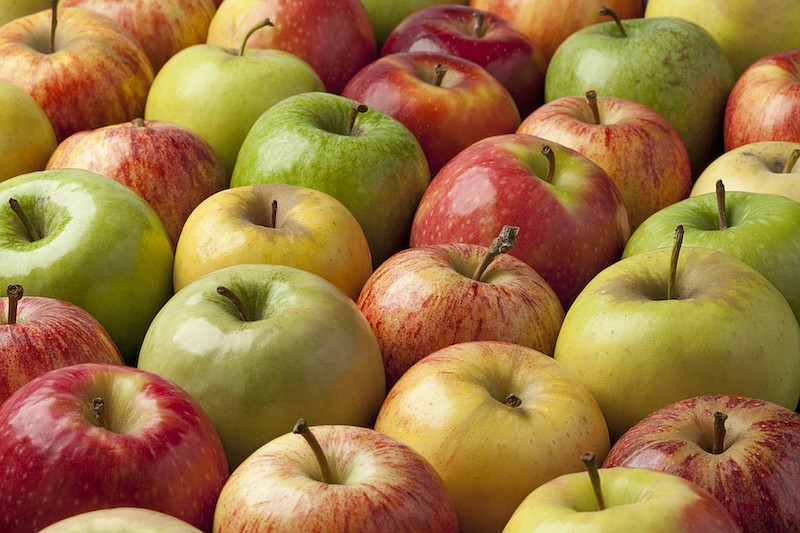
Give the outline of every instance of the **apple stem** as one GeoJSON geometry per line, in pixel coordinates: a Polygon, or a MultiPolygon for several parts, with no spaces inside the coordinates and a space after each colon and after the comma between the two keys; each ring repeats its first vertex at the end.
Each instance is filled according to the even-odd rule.
{"type": "Polygon", "coordinates": [[[131,122],[131,126],[134,128],[144,127],[145,125],[145,120],[141,117],[136,117],[138,118],[134,118],[131,122]]]}
{"type": "Polygon", "coordinates": [[[17,320],[17,308],[19,300],[23,297],[23,287],[18,284],[11,284],[7,286],[6,293],[8,299],[7,320],[7,324],[15,324],[17,320]]]}
{"type": "Polygon", "coordinates": [[[800,148],[795,148],[790,154],[783,169],[783,173],[790,173],[793,169],[795,165],[800,157],[800,148]]]}
{"type": "Polygon", "coordinates": [[[597,100],[597,94],[595,90],[588,90],[585,94],[586,99],[589,106],[591,110],[595,124],[600,124],[601,122],[597,100]]]}
{"type": "Polygon", "coordinates": [[[678,261],[684,234],[684,229],[683,225],[677,225],[674,236],[674,242],[671,257],[668,283],[667,290],[667,299],[670,300],[675,298],[675,290],[678,261]]]}
{"type": "Polygon", "coordinates": [[[480,282],[483,275],[493,260],[500,254],[506,253],[514,247],[520,228],[517,226],[504,225],[498,236],[494,238],[483,260],[474,273],[472,279],[480,282]]]}
{"type": "Polygon", "coordinates": [[[278,203],[277,199],[273,199],[271,205],[271,216],[270,225],[271,229],[276,227],[277,219],[277,215],[278,203]]]}
{"type": "Polygon", "coordinates": [[[305,418],[299,418],[292,431],[295,434],[299,434],[304,438],[311,448],[318,462],[321,472],[323,482],[329,484],[333,484],[333,478],[328,461],[318,441],[309,428],[305,418]]]}
{"type": "Polygon", "coordinates": [[[249,30],[246,34],[239,49],[238,54],[240,57],[244,55],[247,43],[252,34],[261,29],[265,27],[273,27],[274,25],[268,17],[251,28],[249,30]]]}
{"type": "Polygon", "coordinates": [[[57,8],[58,0],[51,0],[51,23],[50,46],[50,53],[55,53],[55,44],[57,21],[57,8]]]}
{"type": "Polygon", "coordinates": [[[725,198],[725,188],[722,180],[717,180],[716,185],[716,195],[719,229],[723,230],[728,227],[727,220],[725,198]]]}
{"type": "Polygon", "coordinates": [[[251,321],[246,309],[239,297],[231,290],[224,286],[218,286],[216,289],[217,293],[225,297],[232,302],[235,307],[239,313],[243,321],[251,321]]]}
{"type": "Polygon", "coordinates": [[[518,408],[522,402],[520,398],[513,393],[509,393],[505,399],[505,404],[510,407],[514,408],[518,408]]]}
{"type": "Polygon", "coordinates": [[[581,460],[585,465],[589,475],[599,510],[603,510],[606,508],[602,492],[599,474],[599,472],[596,461],[596,455],[590,451],[588,452],[584,452],[581,456],[581,460]]]}
{"type": "Polygon", "coordinates": [[[14,198],[9,198],[9,204],[12,210],[18,217],[22,223],[29,239],[31,243],[38,240],[41,238],[20,205],[18,201],[14,198]]]}
{"type": "Polygon", "coordinates": [[[541,153],[546,156],[547,162],[547,167],[545,181],[551,183],[554,175],[555,169],[555,157],[552,151],[551,146],[547,144],[543,144],[541,149],[541,153]]]}
{"type": "Polygon", "coordinates": [[[485,33],[485,29],[484,25],[485,21],[485,13],[481,11],[477,11],[473,13],[473,18],[474,24],[472,30],[472,35],[479,38],[483,37],[485,33]]]}
{"type": "Polygon", "coordinates": [[[724,441],[726,433],[725,424],[728,416],[724,413],[718,411],[713,414],[714,427],[713,428],[713,440],[711,453],[716,454],[721,454],[724,450],[724,441]]]}
{"type": "Polygon", "coordinates": [[[435,65],[434,70],[434,75],[435,75],[433,84],[437,86],[441,86],[444,77],[448,70],[447,66],[439,63],[435,65]]]}
{"type": "Polygon", "coordinates": [[[349,136],[352,134],[355,123],[357,116],[361,113],[365,113],[368,109],[367,105],[362,104],[358,104],[351,106],[348,118],[348,125],[346,131],[346,135],[349,136]]]}
{"type": "Polygon", "coordinates": [[[600,16],[610,16],[614,21],[622,37],[626,39],[627,35],[623,26],[622,22],[617,13],[613,10],[605,6],[603,6],[599,12],[600,16]]]}
{"type": "Polygon", "coordinates": [[[96,418],[96,425],[99,427],[105,428],[105,420],[104,416],[105,412],[104,407],[104,400],[100,397],[95,397],[91,402],[91,408],[96,418]]]}

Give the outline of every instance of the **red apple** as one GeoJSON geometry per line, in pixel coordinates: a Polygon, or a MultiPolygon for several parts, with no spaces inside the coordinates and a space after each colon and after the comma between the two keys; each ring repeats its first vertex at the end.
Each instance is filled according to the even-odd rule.
{"type": "Polygon", "coordinates": [[[52,370],[28,382],[0,406],[0,455],[3,459],[3,482],[0,486],[0,529],[5,533],[19,533],[35,531],[64,518],[92,510],[116,507],[143,507],[170,514],[206,531],[210,530],[216,501],[228,474],[224,451],[214,428],[195,400],[173,383],[154,374],[123,365],[85,363],[52,370]]]}
{"type": "Polygon", "coordinates": [[[186,220],[197,205],[215,193],[227,188],[229,180],[221,161],[209,144],[198,135],[183,126],[165,121],[136,119],[133,121],[75,133],[60,143],[47,163],[47,169],[79,168],[102,174],[129,187],[147,201],[163,223],[174,248],[186,220]]]}
{"type": "Polygon", "coordinates": [[[536,136],[557,142],[582,154],[604,169],[620,191],[628,213],[631,230],[635,229],[645,218],[662,208],[688,197],[692,186],[692,176],[688,153],[678,133],[668,120],[648,106],[626,99],[599,96],[588,90],[586,98],[578,96],[565,96],[549,102],[537,109],[522,122],[517,132],[536,136]]]}
{"type": "Polygon", "coordinates": [[[606,458],[604,466],[626,466],[661,470],[688,479],[713,494],[729,511],[742,528],[749,532],[787,532],[800,530],[800,414],[781,406],[764,400],[725,395],[707,395],[675,402],[652,413],[624,433],[614,445],[606,458]]]}
{"type": "MultiPolygon", "coordinates": [[[[520,115],[513,99],[506,88],[482,67],[474,62],[445,53],[403,52],[382,57],[363,68],[354,76],[343,90],[342,95],[385,113],[402,123],[416,136],[426,155],[432,177],[459,152],[476,141],[490,136],[514,132],[520,123],[520,115]]],[[[500,226],[490,229],[492,235],[482,242],[488,242],[499,232],[500,226]]]]}
{"type": "Polygon", "coordinates": [[[520,226],[520,236],[511,254],[525,261],[539,273],[553,289],[566,309],[589,280],[605,267],[619,259],[630,233],[628,215],[619,191],[607,174],[597,165],[575,151],[538,137],[521,134],[494,136],[473,144],[450,161],[431,182],[421,201],[412,224],[410,244],[416,246],[455,242],[486,243],[506,224],[520,226]]]}
{"type": "Polygon", "coordinates": [[[767,141],[777,141],[800,142],[800,49],[793,49],[768,55],[758,60],[745,70],[735,83],[727,101],[724,118],[724,145],[726,151],[754,142],[767,141]]]}
{"type": "Polygon", "coordinates": [[[536,58],[533,45],[524,35],[512,27],[507,20],[494,14],[463,5],[445,5],[427,7],[413,13],[402,21],[388,36],[381,49],[380,56],[401,52],[425,52],[448,53],[470,60],[482,66],[508,89],[516,103],[521,117],[525,117],[544,101],[544,71],[540,66],[542,62],[536,58]]]}

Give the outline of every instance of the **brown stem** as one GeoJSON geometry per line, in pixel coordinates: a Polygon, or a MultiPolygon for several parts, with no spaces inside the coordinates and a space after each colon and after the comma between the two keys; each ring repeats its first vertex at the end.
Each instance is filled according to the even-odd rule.
{"type": "Polygon", "coordinates": [[[270,226],[271,228],[275,228],[277,223],[277,217],[278,203],[277,199],[273,199],[271,205],[271,213],[270,226]]]}
{"type": "Polygon", "coordinates": [[[104,400],[100,397],[95,397],[91,402],[91,408],[96,418],[96,425],[99,427],[105,428],[105,408],[104,400]]]}
{"type": "Polygon", "coordinates": [[[551,183],[554,175],[555,169],[555,157],[552,151],[552,148],[547,144],[543,144],[541,149],[541,153],[546,156],[547,162],[547,167],[545,181],[551,183]]]}
{"type": "Polygon", "coordinates": [[[600,124],[601,122],[597,100],[597,94],[595,90],[588,90],[585,94],[586,99],[589,106],[591,110],[595,124],[600,124]]]}
{"type": "Polygon", "coordinates": [[[441,86],[444,77],[448,70],[447,66],[443,64],[436,64],[434,68],[434,80],[433,84],[437,86],[441,86]]]}
{"type": "Polygon", "coordinates": [[[292,430],[294,434],[300,434],[306,441],[312,449],[320,467],[323,482],[329,484],[333,484],[333,478],[328,461],[318,441],[308,427],[306,420],[304,418],[300,418],[295,425],[292,430]]]}
{"type": "Polygon", "coordinates": [[[7,324],[15,324],[17,320],[17,309],[19,300],[23,297],[23,287],[18,284],[11,284],[7,286],[6,293],[8,299],[7,320],[7,324]]]}
{"type": "Polygon", "coordinates": [[[520,228],[515,226],[504,225],[498,236],[494,238],[483,260],[474,273],[472,279],[480,282],[483,275],[493,260],[499,255],[508,252],[514,247],[520,228]]]}
{"type": "Polygon", "coordinates": [[[473,14],[473,20],[472,35],[479,38],[484,36],[486,29],[484,25],[485,21],[485,13],[481,11],[474,11],[473,14]]]}
{"type": "Polygon", "coordinates": [[[790,154],[783,169],[783,173],[790,173],[793,169],[795,165],[800,157],[800,149],[796,148],[790,154]]]}
{"type": "Polygon", "coordinates": [[[598,468],[597,466],[595,454],[592,452],[585,452],[581,455],[581,459],[585,466],[589,475],[595,495],[598,507],[601,511],[606,508],[602,492],[598,468]]]}
{"type": "Polygon", "coordinates": [[[505,399],[505,404],[513,408],[518,408],[521,404],[522,402],[520,398],[512,393],[509,393],[505,399]]]}
{"type": "Polygon", "coordinates": [[[248,30],[243,40],[238,53],[239,56],[243,56],[245,52],[246,46],[247,43],[252,34],[261,29],[268,26],[273,27],[274,25],[268,17],[248,30]]]}
{"type": "Polygon", "coordinates": [[[352,134],[355,123],[357,116],[361,113],[365,113],[368,109],[367,105],[361,104],[357,104],[352,106],[351,106],[348,117],[348,125],[346,131],[346,135],[349,136],[352,134]]]}
{"type": "Polygon", "coordinates": [[[614,21],[622,37],[626,39],[627,35],[621,20],[616,12],[608,7],[604,6],[599,12],[600,16],[610,16],[614,21]]]}
{"type": "Polygon", "coordinates": [[[14,198],[9,198],[9,204],[11,209],[18,217],[23,225],[30,242],[38,241],[41,237],[23,210],[18,201],[14,198]]]}
{"type": "Polygon", "coordinates": [[[134,128],[138,128],[146,126],[145,125],[145,120],[141,117],[136,117],[138,118],[134,118],[131,122],[131,126],[134,128]]]}
{"type": "Polygon", "coordinates": [[[677,266],[684,233],[684,229],[683,225],[677,225],[674,236],[674,242],[671,257],[669,271],[669,276],[667,290],[667,299],[675,299],[677,266]]]}
{"type": "Polygon", "coordinates": [[[57,8],[58,0],[51,0],[51,23],[50,46],[50,53],[55,53],[55,44],[57,21],[57,8]]]}
{"type": "Polygon", "coordinates": [[[718,220],[719,229],[723,230],[728,227],[727,220],[725,198],[725,188],[722,180],[717,180],[715,185],[717,206],[718,220]]]}
{"type": "Polygon", "coordinates": [[[711,453],[716,454],[721,454],[724,450],[724,441],[726,432],[725,423],[727,419],[727,414],[717,411],[713,416],[714,425],[713,430],[713,440],[711,453]]]}
{"type": "Polygon", "coordinates": [[[218,286],[216,289],[217,293],[225,297],[232,302],[235,307],[239,313],[242,320],[245,321],[252,321],[248,315],[247,310],[243,304],[238,296],[232,291],[224,286],[218,286]]]}

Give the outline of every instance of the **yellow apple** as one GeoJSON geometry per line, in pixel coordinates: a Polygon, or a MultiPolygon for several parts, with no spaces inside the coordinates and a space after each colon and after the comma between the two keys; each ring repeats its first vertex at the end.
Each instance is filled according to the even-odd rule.
{"type": "Polygon", "coordinates": [[[0,81],[0,181],[25,173],[43,170],[50,156],[57,146],[55,131],[48,117],[35,100],[26,92],[14,85],[0,81]]]}
{"type": "Polygon", "coordinates": [[[4,0],[0,5],[0,25],[20,17],[51,8],[50,0],[4,0]]]}

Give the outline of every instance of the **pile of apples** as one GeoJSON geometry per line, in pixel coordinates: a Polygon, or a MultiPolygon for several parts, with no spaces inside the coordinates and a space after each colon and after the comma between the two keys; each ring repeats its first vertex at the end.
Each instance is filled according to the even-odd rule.
{"type": "Polygon", "coordinates": [[[499,531],[800,532],[800,164],[800,2],[780,0],[460,0],[13,0],[0,6],[0,287],[0,528],[1,532],[499,531]]]}

